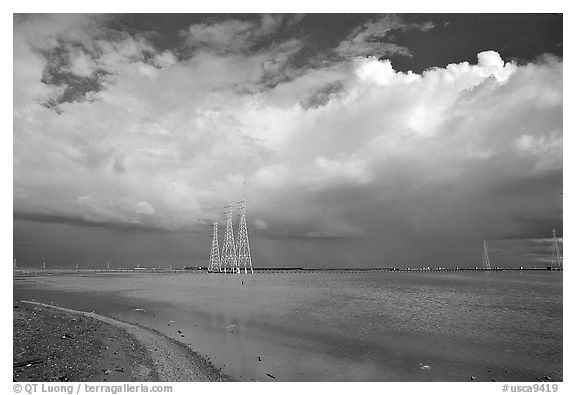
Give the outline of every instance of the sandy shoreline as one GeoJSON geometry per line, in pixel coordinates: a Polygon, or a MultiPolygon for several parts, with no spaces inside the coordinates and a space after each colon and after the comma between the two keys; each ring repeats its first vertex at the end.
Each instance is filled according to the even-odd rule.
{"type": "Polygon", "coordinates": [[[231,381],[230,377],[223,375],[207,360],[181,343],[154,330],[90,312],[78,311],[31,301],[21,301],[14,304],[14,365],[13,372],[15,381],[178,381],[182,382],[195,381],[231,381]]]}

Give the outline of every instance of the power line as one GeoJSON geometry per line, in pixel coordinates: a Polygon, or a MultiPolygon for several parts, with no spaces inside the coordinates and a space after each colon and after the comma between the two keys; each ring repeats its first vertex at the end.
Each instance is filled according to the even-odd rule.
{"type": "Polygon", "coordinates": [[[226,206],[225,217],[226,215],[226,228],[225,232],[224,243],[221,256],[221,265],[223,268],[225,274],[229,268],[231,273],[236,273],[238,269],[237,266],[237,258],[235,245],[234,240],[232,217],[232,203],[226,206]]]}
{"type": "Polygon", "coordinates": [[[238,258],[237,262],[238,272],[243,268],[246,274],[249,267],[251,274],[253,271],[250,250],[247,227],[246,214],[246,201],[241,199],[240,204],[240,218],[238,234],[238,258]]]}
{"type": "Polygon", "coordinates": [[[483,267],[486,269],[491,270],[491,269],[490,259],[488,254],[487,243],[485,239],[483,242],[483,267]]]}
{"type": "Polygon", "coordinates": [[[221,272],[222,268],[221,267],[221,263],[219,250],[218,239],[218,223],[214,221],[213,226],[213,234],[211,251],[208,270],[211,272],[221,272]]]}

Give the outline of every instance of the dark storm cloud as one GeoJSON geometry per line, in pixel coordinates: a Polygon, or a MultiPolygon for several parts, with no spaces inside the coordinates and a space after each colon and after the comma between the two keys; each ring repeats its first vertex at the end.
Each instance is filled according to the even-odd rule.
{"type": "MultiPolygon", "coordinates": [[[[473,58],[456,59],[450,64],[435,64],[424,55],[420,46],[406,44],[407,37],[440,37],[449,29],[465,30],[456,16],[445,16],[310,15],[157,16],[51,16],[15,17],[14,47],[14,209],[22,229],[41,222],[44,229],[64,223],[75,228],[94,224],[109,236],[118,229],[160,229],[174,235],[200,230],[202,234],[188,233],[197,259],[209,252],[202,249],[212,221],[222,219],[222,206],[229,201],[247,198],[255,257],[277,266],[290,266],[296,256],[310,266],[413,264],[424,260],[441,266],[475,262],[481,239],[543,238],[552,227],[561,228],[562,152],[562,60],[558,56],[522,53],[523,63],[506,62],[498,52],[479,44],[473,58]],[[417,60],[425,72],[404,72],[395,67],[398,54],[417,60]]],[[[470,42],[475,42],[475,31],[467,32],[470,42]]],[[[455,54],[463,53],[460,43],[454,47],[455,54]]],[[[496,23],[486,16],[487,25],[496,23]]],[[[121,256],[130,257],[129,248],[121,256]]]]}
{"type": "Polygon", "coordinates": [[[204,244],[210,241],[210,233],[170,232],[148,229],[85,226],[64,222],[38,222],[34,220],[14,219],[14,255],[18,260],[19,267],[41,267],[44,260],[48,267],[66,266],[73,267],[78,263],[81,267],[106,268],[109,261],[112,268],[141,266],[150,267],[167,267],[171,265],[178,268],[202,261],[205,254],[204,244]]]}
{"type": "Polygon", "coordinates": [[[160,230],[156,227],[151,227],[139,224],[134,224],[123,222],[99,222],[79,217],[50,214],[38,213],[14,212],[13,217],[14,221],[21,221],[34,222],[46,224],[61,224],[70,225],[76,227],[93,227],[109,229],[125,230],[152,231],[157,232],[160,230]]]}

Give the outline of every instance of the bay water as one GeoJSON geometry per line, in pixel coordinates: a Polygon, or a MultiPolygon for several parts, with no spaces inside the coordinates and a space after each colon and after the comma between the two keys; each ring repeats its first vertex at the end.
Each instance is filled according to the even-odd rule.
{"type": "Polygon", "coordinates": [[[149,327],[186,344],[192,349],[208,358],[225,373],[240,381],[471,381],[533,381],[548,376],[556,382],[563,379],[562,360],[562,273],[541,271],[462,272],[306,273],[274,273],[247,275],[225,275],[201,273],[142,274],[126,273],[74,274],[17,278],[14,282],[14,300],[32,300],[102,314],[149,327]]]}

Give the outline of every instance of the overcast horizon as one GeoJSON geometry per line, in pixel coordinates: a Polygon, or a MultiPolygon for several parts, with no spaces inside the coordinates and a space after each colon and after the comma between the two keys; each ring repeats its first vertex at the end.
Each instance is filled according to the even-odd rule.
{"type": "Polygon", "coordinates": [[[487,240],[493,267],[550,265],[552,228],[562,237],[563,74],[562,15],[508,14],[314,14],[310,15],[202,14],[31,15],[15,13],[13,65],[14,256],[21,267],[58,266],[115,267],[208,265],[213,221],[224,224],[223,205],[246,198],[253,267],[474,267],[482,264],[482,240],[487,240]]]}

